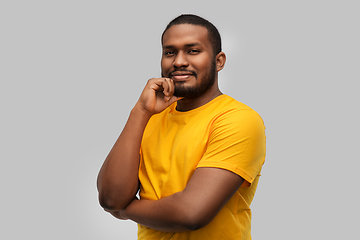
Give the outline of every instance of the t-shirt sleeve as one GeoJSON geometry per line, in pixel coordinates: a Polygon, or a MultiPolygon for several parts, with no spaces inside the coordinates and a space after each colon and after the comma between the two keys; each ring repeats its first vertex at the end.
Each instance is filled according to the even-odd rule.
{"type": "Polygon", "coordinates": [[[212,167],[225,169],[234,173],[242,177],[245,181],[242,187],[249,187],[259,173],[265,160],[266,139],[265,134],[265,127],[262,119],[254,110],[250,109],[244,110],[236,110],[227,112],[217,117],[214,121],[212,125],[206,150],[197,167],[212,167]]]}

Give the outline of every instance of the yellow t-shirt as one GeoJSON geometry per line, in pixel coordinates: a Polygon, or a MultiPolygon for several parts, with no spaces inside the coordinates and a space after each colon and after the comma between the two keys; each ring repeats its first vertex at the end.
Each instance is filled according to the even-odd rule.
{"type": "Polygon", "coordinates": [[[145,199],[156,200],[183,190],[197,167],[210,167],[226,169],[240,176],[245,179],[244,183],[210,223],[200,230],[178,233],[167,233],[154,230],[138,224],[138,239],[151,240],[156,239],[187,240],[212,239],[221,240],[229,239],[246,240],[251,239],[250,229],[251,225],[251,214],[250,205],[254,196],[262,166],[265,160],[265,128],[261,117],[249,107],[226,95],[221,95],[204,105],[188,112],[180,112],[176,110],[176,102],[162,112],[153,116],[148,123],[144,132],[141,148],[141,156],[139,172],[140,188],[140,198],[145,199]]]}

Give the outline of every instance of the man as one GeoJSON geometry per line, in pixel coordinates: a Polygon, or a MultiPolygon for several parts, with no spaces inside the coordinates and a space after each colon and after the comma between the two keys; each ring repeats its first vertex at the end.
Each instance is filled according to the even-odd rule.
{"type": "Polygon", "coordinates": [[[98,178],[99,201],[102,207],[118,219],[130,219],[138,223],[138,239],[251,239],[250,228],[251,213],[250,208],[265,157],[265,129],[262,119],[254,110],[226,95],[222,94],[218,87],[218,72],[223,69],[227,57],[221,50],[220,36],[216,28],[208,21],[195,15],[181,15],[169,23],[162,36],[162,44],[163,52],[161,60],[162,78],[153,78],[148,81],[138,101],[132,110],[124,128],[101,168],[98,178]],[[140,201],[135,197],[140,188],[140,201]]]}

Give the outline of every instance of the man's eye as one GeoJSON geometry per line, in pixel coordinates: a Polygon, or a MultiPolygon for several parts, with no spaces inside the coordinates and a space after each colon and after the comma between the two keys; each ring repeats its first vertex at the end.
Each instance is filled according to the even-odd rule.
{"type": "Polygon", "coordinates": [[[173,52],[175,51],[167,51],[163,53],[165,54],[163,55],[168,56],[176,54],[173,52]]]}
{"type": "Polygon", "coordinates": [[[200,52],[199,50],[195,49],[191,49],[189,52],[189,53],[194,54],[196,54],[200,52]]]}

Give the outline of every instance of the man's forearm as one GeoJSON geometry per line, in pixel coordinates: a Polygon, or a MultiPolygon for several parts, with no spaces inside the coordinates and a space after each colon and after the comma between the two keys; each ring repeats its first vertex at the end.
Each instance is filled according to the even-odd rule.
{"type": "Polygon", "coordinates": [[[125,208],[132,200],[136,194],[138,189],[138,179],[139,157],[139,153],[143,132],[150,117],[150,115],[140,109],[135,107],[131,112],[128,120],[122,132],[106,159],[99,173],[98,180],[99,199],[101,204],[105,209],[112,210],[119,210],[125,208]]]}
{"type": "Polygon", "coordinates": [[[180,232],[192,230],[196,230],[209,224],[234,194],[240,187],[245,179],[232,172],[222,169],[201,167],[196,169],[184,190],[158,200],[134,200],[117,216],[121,219],[130,219],[140,224],[156,230],[167,232],[180,232]]]}
{"type": "Polygon", "coordinates": [[[185,209],[184,204],[179,202],[181,192],[172,195],[168,197],[157,200],[135,200],[130,203],[123,211],[118,211],[114,216],[120,219],[129,219],[134,221],[144,226],[157,230],[165,232],[182,232],[192,230],[193,226],[187,214],[187,209],[185,209]]]}

